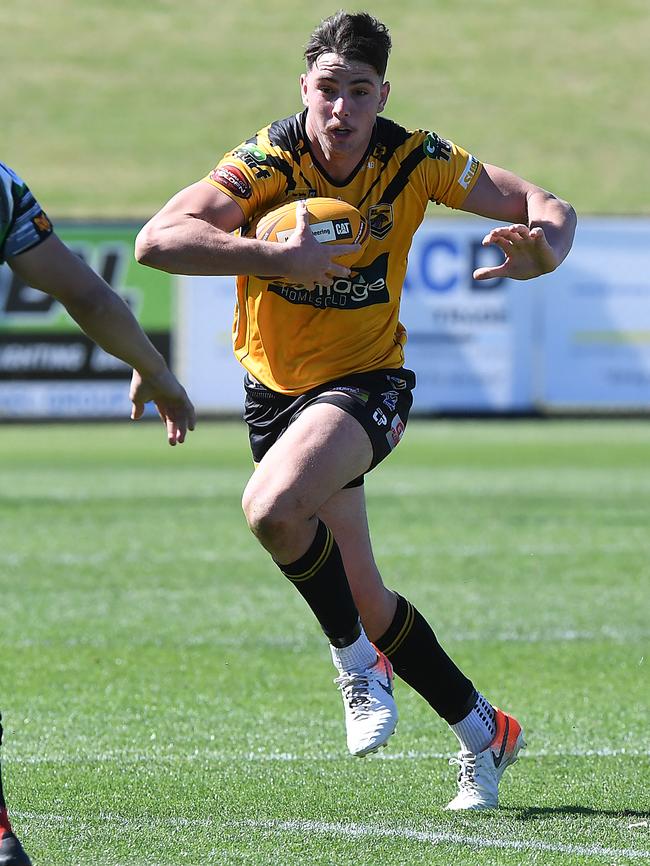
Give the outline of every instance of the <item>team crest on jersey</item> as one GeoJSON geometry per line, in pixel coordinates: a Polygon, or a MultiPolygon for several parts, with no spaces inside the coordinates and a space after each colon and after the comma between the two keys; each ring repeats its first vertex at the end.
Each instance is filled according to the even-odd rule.
{"type": "Polygon", "coordinates": [[[372,206],[368,209],[368,220],[370,227],[370,233],[372,237],[379,240],[383,240],[389,233],[393,225],[393,209],[391,204],[380,203],[372,206]]]}

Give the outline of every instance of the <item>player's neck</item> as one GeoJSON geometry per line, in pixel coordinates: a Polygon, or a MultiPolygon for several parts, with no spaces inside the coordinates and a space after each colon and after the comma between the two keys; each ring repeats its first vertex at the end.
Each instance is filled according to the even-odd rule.
{"type": "Polygon", "coordinates": [[[326,153],[316,137],[309,136],[309,143],[311,154],[329,178],[338,183],[342,183],[352,176],[367,152],[370,138],[363,147],[344,152],[334,151],[326,153]]]}

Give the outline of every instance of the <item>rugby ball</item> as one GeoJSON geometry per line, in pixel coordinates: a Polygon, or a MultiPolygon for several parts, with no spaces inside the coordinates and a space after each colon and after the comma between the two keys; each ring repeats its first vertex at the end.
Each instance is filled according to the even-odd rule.
{"type": "MultiPolygon", "coordinates": [[[[355,253],[347,254],[336,259],[337,262],[349,267],[357,261],[363,253],[370,237],[369,223],[353,205],[337,199],[322,197],[306,199],[310,229],[314,237],[321,243],[339,245],[360,244],[361,249],[355,253]]],[[[268,212],[260,217],[255,228],[256,239],[275,242],[284,242],[291,236],[296,226],[296,200],[268,212]]]]}

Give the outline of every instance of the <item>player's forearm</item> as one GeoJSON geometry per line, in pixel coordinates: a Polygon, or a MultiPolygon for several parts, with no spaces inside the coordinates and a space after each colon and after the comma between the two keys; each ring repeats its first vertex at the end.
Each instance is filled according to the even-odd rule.
{"type": "Polygon", "coordinates": [[[546,239],[558,258],[558,264],[564,260],[570,251],[574,238],[577,221],[576,213],[569,203],[541,189],[537,188],[527,195],[527,204],[528,224],[530,228],[539,227],[543,229],[546,239]]]}
{"type": "Polygon", "coordinates": [[[104,350],[138,371],[145,378],[155,377],[166,370],[166,363],[144,332],[124,301],[110,289],[106,288],[65,302],[66,309],[86,334],[104,350]]]}
{"type": "Polygon", "coordinates": [[[136,239],[135,252],[136,259],[142,264],[171,273],[194,275],[224,275],[245,274],[272,275],[284,272],[283,260],[286,254],[280,245],[249,238],[242,238],[219,229],[200,219],[183,220],[177,225],[157,225],[154,220],[143,228],[136,239]]]}

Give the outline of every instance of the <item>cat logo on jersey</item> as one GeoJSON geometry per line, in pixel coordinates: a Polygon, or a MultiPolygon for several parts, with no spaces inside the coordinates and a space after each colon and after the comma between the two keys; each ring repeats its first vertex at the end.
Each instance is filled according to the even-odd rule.
{"type": "Polygon", "coordinates": [[[372,206],[368,209],[368,220],[370,227],[370,233],[372,237],[379,240],[383,240],[388,234],[393,226],[393,209],[391,204],[380,203],[372,206]]]}

